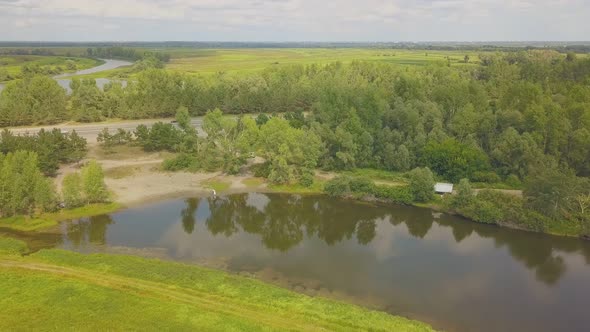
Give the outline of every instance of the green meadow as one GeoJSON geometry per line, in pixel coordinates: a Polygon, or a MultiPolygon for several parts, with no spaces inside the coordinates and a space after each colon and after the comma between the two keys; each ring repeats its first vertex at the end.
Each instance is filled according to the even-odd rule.
{"type": "Polygon", "coordinates": [[[0,237],[0,295],[0,330],[46,331],[125,330],[158,331],[164,330],[237,331],[316,331],[320,330],[343,331],[433,331],[428,325],[408,319],[331,300],[299,294],[249,278],[195,266],[129,256],[97,254],[87,255],[59,250],[42,250],[31,255],[21,256],[27,251],[23,242],[0,237]]]}
{"type": "Polygon", "coordinates": [[[346,64],[356,61],[371,61],[407,65],[423,66],[432,63],[447,63],[449,57],[452,65],[470,65],[464,63],[464,55],[469,55],[471,64],[478,61],[477,52],[449,51],[401,50],[391,49],[385,49],[321,48],[299,49],[293,48],[275,49],[182,49],[172,48],[165,51],[171,55],[171,59],[166,68],[173,71],[196,74],[212,74],[220,72],[233,73],[249,73],[263,70],[269,67],[291,65],[309,65],[313,64],[324,65],[329,63],[340,62],[346,64]]]}
{"type": "MultiPolygon", "coordinates": [[[[324,65],[338,62],[344,64],[349,64],[354,61],[363,61],[388,63],[406,66],[423,66],[435,63],[447,65],[450,61],[451,66],[473,66],[479,62],[478,54],[482,52],[470,51],[437,51],[415,50],[356,48],[244,48],[226,49],[170,48],[161,49],[146,49],[146,51],[163,52],[170,54],[172,59],[164,66],[167,70],[184,74],[210,76],[221,72],[230,74],[245,75],[262,71],[268,68],[293,65],[324,65]],[[464,63],[465,55],[469,55],[469,63],[464,63]]],[[[81,76],[85,78],[127,78],[132,77],[136,74],[127,68],[119,68],[81,76]]]]}

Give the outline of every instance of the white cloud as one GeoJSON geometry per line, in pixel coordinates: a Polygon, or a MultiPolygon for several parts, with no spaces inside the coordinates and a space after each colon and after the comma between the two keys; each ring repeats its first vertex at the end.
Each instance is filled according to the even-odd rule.
{"type": "Polygon", "coordinates": [[[40,40],[234,40],[430,40],[580,40],[587,38],[583,32],[590,28],[590,3],[584,0],[371,0],[358,1],[352,0],[317,1],[313,0],[131,0],[0,0],[0,28],[3,32],[2,39],[11,40],[31,39],[40,40]]]}

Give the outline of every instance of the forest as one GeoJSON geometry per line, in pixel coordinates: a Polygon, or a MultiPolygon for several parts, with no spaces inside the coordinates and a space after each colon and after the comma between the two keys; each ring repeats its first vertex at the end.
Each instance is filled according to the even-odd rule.
{"type": "MultiPolygon", "coordinates": [[[[467,195],[452,208],[476,220],[494,223],[523,221],[522,228],[546,230],[546,225],[562,220],[574,223],[566,232],[580,234],[582,225],[590,225],[590,59],[571,53],[565,55],[550,49],[480,55],[477,66],[451,66],[450,62],[411,67],[364,61],[342,64],[271,67],[259,73],[231,75],[222,72],[206,77],[169,72],[148,61],[126,88],[115,82],[100,90],[92,80],[74,80],[70,97],[52,79],[34,74],[8,84],[0,96],[0,125],[7,126],[56,123],[68,120],[90,122],[111,119],[139,119],[177,116],[180,129],[166,124],[136,130],[134,137],[146,150],[169,149],[180,154],[164,163],[165,169],[220,170],[235,174],[254,154],[267,160],[255,172],[275,183],[299,182],[310,186],[315,168],[334,171],[368,168],[404,173],[419,167],[423,177],[463,184],[467,195]],[[511,210],[502,209],[504,198],[495,193],[473,196],[470,183],[486,184],[490,187],[524,188],[524,197],[507,199],[517,206],[511,210]],[[206,114],[203,130],[208,137],[199,137],[186,119],[206,114]],[[260,114],[255,119],[250,116],[227,118],[221,114],[260,114]],[[474,199],[485,200],[486,204],[474,203],[474,199]]],[[[433,199],[414,192],[411,200],[425,202],[433,199]]],[[[381,188],[381,196],[408,197],[381,188]]],[[[119,142],[131,139],[122,132],[118,138],[119,142]]],[[[348,179],[340,189],[349,192],[348,179]]],[[[109,133],[102,140],[113,144],[109,133]]],[[[167,58],[154,57],[159,63],[167,58]]]]}

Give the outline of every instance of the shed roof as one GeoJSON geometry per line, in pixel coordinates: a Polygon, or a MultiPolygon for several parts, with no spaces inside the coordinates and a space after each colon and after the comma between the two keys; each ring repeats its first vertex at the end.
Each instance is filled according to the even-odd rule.
{"type": "Polygon", "coordinates": [[[447,183],[436,183],[434,187],[435,192],[440,193],[452,193],[453,191],[453,184],[447,183]]]}

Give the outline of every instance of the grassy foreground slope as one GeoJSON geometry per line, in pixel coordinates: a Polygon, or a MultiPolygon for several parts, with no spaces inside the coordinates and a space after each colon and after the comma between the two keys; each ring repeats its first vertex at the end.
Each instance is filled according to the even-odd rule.
{"type": "Polygon", "coordinates": [[[269,331],[289,330],[304,331],[330,330],[339,331],[433,331],[425,324],[339,302],[299,294],[254,280],[200,267],[128,256],[96,254],[86,255],[59,250],[45,250],[25,257],[18,255],[24,248],[13,240],[0,238],[0,300],[0,330],[180,330],[269,331]]]}

